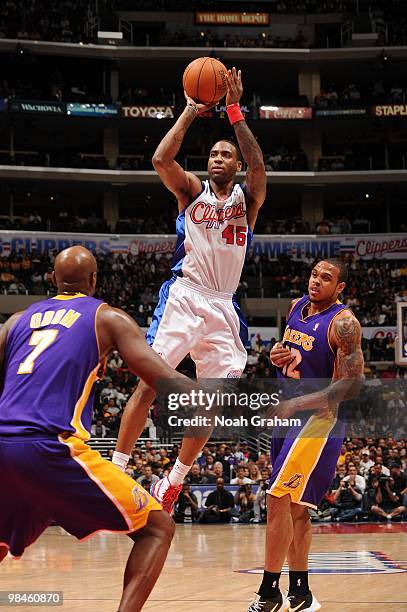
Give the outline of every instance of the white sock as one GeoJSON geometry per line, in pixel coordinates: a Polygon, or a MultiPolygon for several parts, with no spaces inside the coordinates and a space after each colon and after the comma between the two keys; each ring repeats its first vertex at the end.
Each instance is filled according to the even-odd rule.
{"type": "Polygon", "coordinates": [[[123,471],[125,471],[127,467],[130,457],[130,455],[125,454],[118,451],[114,450],[112,458],[112,463],[116,465],[123,471]]]}
{"type": "Polygon", "coordinates": [[[177,486],[183,483],[185,477],[188,473],[191,467],[183,464],[177,458],[174,466],[170,473],[168,477],[171,485],[173,486],[177,486]]]}

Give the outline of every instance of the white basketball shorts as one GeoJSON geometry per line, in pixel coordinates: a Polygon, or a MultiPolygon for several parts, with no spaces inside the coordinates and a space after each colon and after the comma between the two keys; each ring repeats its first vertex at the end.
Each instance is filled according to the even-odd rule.
{"type": "Polygon", "coordinates": [[[198,378],[236,378],[240,377],[246,365],[247,355],[245,348],[247,341],[247,325],[238,306],[233,299],[233,294],[219,292],[199,286],[183,278],[174,277],[162,285],[157,306],[154,312],[153,319],[146,336],[148,344],[170,364],[174,369],[189,352],[196,365],[198,378]]]}

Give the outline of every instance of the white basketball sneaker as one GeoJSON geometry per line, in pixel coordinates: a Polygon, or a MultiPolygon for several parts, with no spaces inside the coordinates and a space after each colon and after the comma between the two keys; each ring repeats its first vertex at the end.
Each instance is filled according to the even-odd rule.
{"type": "Polygon", "coordinates": [[[167,476],[164,478],[159,480],[152,484],[150,489],[150,493],[155,500],[159,502],[162,506],[163,510],[167,512],[171,515],[179,495],[182,489],[182,485],[172,486],[167,476]]]}

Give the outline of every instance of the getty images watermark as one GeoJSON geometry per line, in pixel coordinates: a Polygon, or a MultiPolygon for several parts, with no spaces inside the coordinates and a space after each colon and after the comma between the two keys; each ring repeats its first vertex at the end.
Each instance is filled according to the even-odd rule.
{"type": "Polygon", "coordinates": [[[368,437],[379,438],[391,432],[395,437],[402,438],[407,435],[407,417],[403,400],[407,395],[407,378],[383,382],[367,378],[360,387],[360,381],[348,381],[345,386],[329,379],[271,379],[267,378],[219,379],[198,379],[174,378],[158,381],[158,391],[155,411],[156,425],[161,435],[171,437],[174,433],[196,438],[212,435],[226,436],[235,435],[257,436],[261,434],[281,436],[320,438],[368,437]]]}
{"type": "Polygon", "coordinates": [[[266,411],[271,413],[280,405],[280,396],[279,392],[269,393],[254,393],[222,391],[218,389],[214,391],[208,391],[193,389],[188,392],[172,392],[167,395],[167,407],[169,411],[175,412],[186,410],[188,415],[172,414],[168,415],[168,426],[173,427],[241,427],[246,428],[250,426],[255,427],[301,427],[301,418],[284,418],[274,415],[250,414],[250,412],[266,411]],[[216,414],[217,409],[242,409],[246,412],[235,416],[224,414],[216,414]],[[210,415],[204,414],[210,411],[210,415]]]}

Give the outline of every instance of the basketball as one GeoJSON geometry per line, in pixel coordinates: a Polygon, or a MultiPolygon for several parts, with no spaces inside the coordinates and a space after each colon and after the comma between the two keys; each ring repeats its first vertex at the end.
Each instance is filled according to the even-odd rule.
{"type": "Polygon", "coordinates": [[[189,97],[196,101],[207,105],[212,104],[217,102],[225,95],[227,87],[226,80],[226,74],[227,70],[223,63],[216,59],[209,57],[200,57],[191,62],[186,68],[183,75],[183,87],[189,97]]]}

